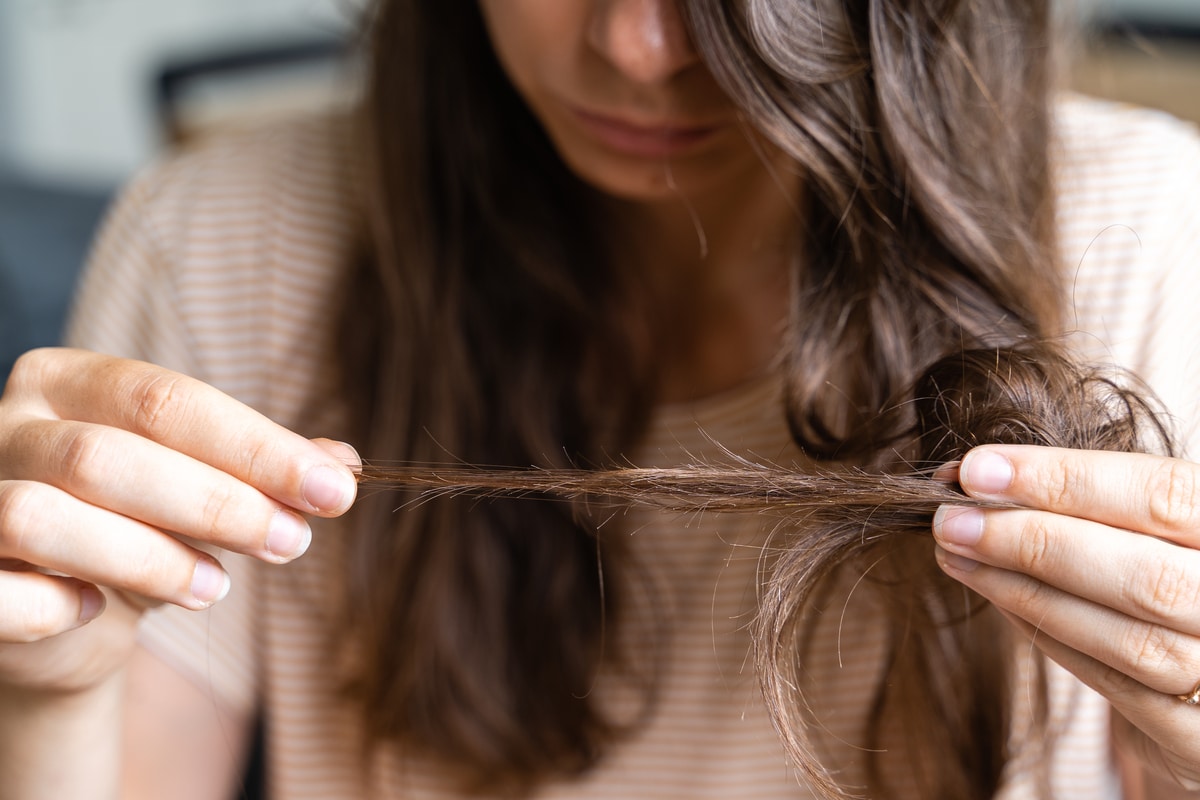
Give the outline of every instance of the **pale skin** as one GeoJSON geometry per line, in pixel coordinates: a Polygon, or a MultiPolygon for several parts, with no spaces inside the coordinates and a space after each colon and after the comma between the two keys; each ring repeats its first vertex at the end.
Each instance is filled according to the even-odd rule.
{"type": "Polygon", "coordinates": [[[211,699],[136,647],[132,629],[144,608],[164,601],[199,610],[217,601],[224,588],[216,562],[165,531],[279,564],[297,556],[305,544],[303,515],[336,516],[351,506],[355,493],[353,448],[332,441],[306,441],[204,384],[150,365],[68,349],[28,353],[16,366],[0,405],[0,552],[9,568],[0,574],[0,668],[0,762],[7,798],[187,797],[185,786],[197,797],[227,797],[248,724],[214,707],[211,699]],[[73,578],[53,577],[21,568],[24,563],[49,568],[73,578]],[[183,764],[192,774],[161,775],[164,764],[183,764]],[[122,711],[131,744],[124,748],[115,711],[122,711]],[[89,596],[97,585],[105,588],[99,606],[89,596]]]}
{"type": "MultiPolygon", "coordinates": [[[[354,449],[332,441],[304,439],[197,381],[142,363],[68,350],[46,350],[22,359],[0,403],[0,643],[0,775],[11,798],[223,798],[236,784],[251,721],[232,714],[134,642],[133,627],[144,608],[162,601],[199,609],[219,600],[225,583],[214,562],[166,531],[273,563],[291,561],[306,547],[304,516],[339,516],[354,502],[354,449]],[[30,571],[33,564],[70,578],[30,571]]],[[[571,168],[613,199],[614,237],[635,267],[646,271],[643,326],[665,318],[679,332],[663,355],[661,396],[670,401],[698,397],[728,388],[770,367],[785,319],[787,233],[795,219],[800,172],[750,140],[693,50],[672,0],[480,0],[503,65],[571,168]],[[663,156],[651,140],[699,139],[663,156]]],[[[990,599],[1040,648],[1107,697],[1117,712],[1114,733],[1134,786],[1145,778],[1151,797],[1193,796],[1177,786],[1200,786],[1200,711],[1177,700],[1200,679],[1200,553],[1193,549],[1200,526],[1200,467],[1180,460],[1035,448],[986,448],[967,456],[960,478],[971,495],[1017,502],[1030,510],[986,512],[982,526],[941,512],[934,527],[946,571],[990,599]],[[995,466],[1010,464],[1011,481],[999,488],[995,466]],[[973,545],[962,530],[982,532],[973,545]]]]}
{"type": "Polygon", "coordinates": [[[1038,648],[1108,699],[1114,710],[1113,735],[1127,773],[1130,798],[1195,797],[1200,789],[1200,719],[1177,695],[1192,693],[1200,663],[1200,483],[1200,468],[1190,462],[1147,455],[1075,451],[1049,448],[988,446],[969,452],[959,472],[959,481],[973,498],[1019,503],[1021,510],[940,509],[934,522],[938,561],[946,572],[989,599],[1038,648]]]}

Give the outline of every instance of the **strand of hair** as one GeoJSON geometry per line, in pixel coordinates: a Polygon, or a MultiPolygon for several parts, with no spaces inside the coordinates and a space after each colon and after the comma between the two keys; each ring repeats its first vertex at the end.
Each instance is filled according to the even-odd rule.
{"type": "Polygon", "coordinates": [[[884,507],[897,511],[933,514],[938,506],[946,503],[984,505],[967,497],[955,484],[933,478],[929,473],[881,474],[855,469],[820,469],[804,472],[779,466],[743,462],[736,465],[695,464],[671,468],[568,469],[446,467],[434,465],[387,466],[365,463],[358,480],[363,488],[417,491],[424,498],[445,496],[498,497],[545,496],[572,501],[627,503],[678,512],[716,511],[852,517],[884,507]]]}

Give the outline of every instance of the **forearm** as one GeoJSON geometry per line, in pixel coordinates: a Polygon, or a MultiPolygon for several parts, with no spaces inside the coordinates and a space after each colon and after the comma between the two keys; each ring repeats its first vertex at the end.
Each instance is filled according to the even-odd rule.
{"type": "Polygon", "coordinates": [[[83,692],[62,695],[0,690],[0,795],[3,800],[116,800],[120,793],[121,751],[121,714],[124,674],[118,673],[102,684],[83,692]]]}

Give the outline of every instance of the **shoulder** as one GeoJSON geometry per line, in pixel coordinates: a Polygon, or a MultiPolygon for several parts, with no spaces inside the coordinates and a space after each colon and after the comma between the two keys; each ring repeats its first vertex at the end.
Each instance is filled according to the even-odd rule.
{"type": "Polygon", "coordinates": [[[1079,253],[1080,240],[1086,244],[1109,233],[1139,237],[1142,246],[1163,245],[1187,233],[1187,218],[1194,215],[1196,182],[1200,179],[1200,137],[1194,126],[1161,112],[1078,96],[1067,96],[1058,104],[1056,118],[1055,163],[1061,226],[1067,255],[1079,253]]]}
{"type": "Polygon", "coordinates": [[[1109,226],[1123,226],[1140,237],[1149,236],[1161,244],[1184,232],[1177,224],[1195,208],[1194,195],[1200,175],[1200,135],[1195,126],[1161,112],[1069,94],[1059,101],[1055,115],[1057,134],[1054,147],[1055,179],[1059,192],[1059,216],[1065,238],[1082,237],[1088,240],[1102,235],[1109,226]]]}
{"type": "Polygon", "coordinates": [[[1200,363],[1192,345],[1200,333],[1200,280],[1200,205],[1195,198],[1200,187],[1200,136],[1194,126],[1159,112],[1076,97],[1064,100],[1058,111],[1057,174],[1062,257],[1069,276],[1073,342],[1089,360],[1119,364],[1144,378],[1179,420],[1181,437],[1193,452],[1200,446],[1200,363]]]}
{"type": "Polygon", "coordinates": [[[1195,155],[1198,141],[1196,126],[1162,111],[1070,93],[1058,97],[1055,105],[1054,118],[1059,136],[1060,155],[1077,162],[1076,168],[1105,163],[1112,156],[1130,155],[1155,162],[1181,155],[1195,155]]]}
{"type": "Polygon", "coordinates": [[[192,243],[219,229],[219,239],[229,245],[236,243],[240,232],[254,235],[261,245],[278,244],[279,235],[291,228],[331,229],[348,224],[353,197],[348,121],[339,117],[313,117],[213,135],[152,165],[132,183],[121,202],[136,206],[163,244],[185,254],[192,243]]]}
{"type": "Polygon", "coordinates": [[[279,397],[278,378],[298,389],[317,368],[317,354],[326,351],[340,295],[338,288],[355,252],[360,214],[353,180],[349,120],[335,117],[312,117],[214,136],[146,168],[123,192],[102,229],[80,287],[69,338],[76,345],[155,362],[194,375],[280,419],[288,420],[297,401],[279,397]]]}
{"type": "Polygon", "coordinates": [[[1070,95],[1059,103],[1054,157],[1062,254],[1067,268],[1072,270],[1077,287],[1086,293],[1095,285],[1098,291],[1114,291],[1122,283],[1136,283],[1148,290],[1174,273],[1195,267],[1196,251],[1200,241],[1200,210],[1194,197],[1200,184],[1200,137],[1195,126],[1160,112],[1070,95]]]}

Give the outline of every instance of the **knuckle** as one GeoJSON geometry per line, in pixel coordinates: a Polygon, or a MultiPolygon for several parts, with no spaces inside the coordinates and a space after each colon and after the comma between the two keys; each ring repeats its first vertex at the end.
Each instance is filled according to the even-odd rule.
{"type": "Polygon", "coordinates": [[[121,573],[119,579],[113,582],[114,587],[155,604],[163,602],[176,603],[182,598],[190,597],[196,562],[200,553],[172,536],[156,536],[138,548],[136,558],[129,559],[120,565],[121,573]]]}
{"type": "Polygon", "coordinates": [[[1021,534],[1017,539],[1015,555],[1017,566],[1021,571],[1033,574],[1043,571],[1053,556],[1053,544],[1051,531],[1039,514],[1030,514],[1022,527],[1021,534]]]}
{"type": "Polygon", "coordinates": [[[271,472],[278,472],[278,466],[273,447],[265,440],[258,438],[252,438],[247,441],[244,457],[248,475],[252,476],[256,479],[271,472]]]}
{"type": "Polygon", "coordinates": [[[18,642],[33,643],[53,637],[72,626],[70,618],[65,612],[64,605],[46,592],[36,592],[22,604],[23,608],[18,612],[21,623],[17,633],[18,642]]]}
{"type": "MultiPolygon", "coordinates": [[[[51,638],[78,625],[78,607],[73,604],[72,593],[61,580],[33,572],[22,572],[14,576],[8,576],[4,583],[4,592],[0,596],[0,641],[17,644],[31,644],[51,638]]],[[[0,672],[10,665],[0,663],[0,672]]]]}
{"type": "Polygon", "coordinates": [[[1110,700],[1119,704],[1134,703],[1145,690],[1145,685],[1119,669],[1105,665],[1100,665],[1099,672],[1092,677],[1094,688],[1110,700]]]}
{"type": "MultiPolygon", "coordinates": [[[[170,601],[180,593],[177,588],[181,583],[181,571],[179,565],[159,548],[147,548],[128,563],[122,565],[120,578],[112,582],[115,588],[158,601],[170,601]]],[[[187,583],[182,583],[185,588],[187,583]]]]}
{"type": "Polygon", "coordinates": [[[1053,508],[1065,508],[1072,507],[1078,502],[1085,483],[1082,475],[1077,471],[1060,465],[1058,468],[1042,470],[1037,476],[1037,485],[1043,486],[1048,504],[1053,508]]]}
{"type": "Polygon", "coordinates": [[[239,477],[250,486],[259,487],[271,485],[289,487],[295,487],[294,491],[298,492],[303,478],[304,470],[304,462],[291,456],[286,449],[275,439],[252,432],[242,438],[239,459],[241,466],[238,472],[239,477]]]}
{"type": "Polygon", "coordinates": [[[1184,616],[1194,616],[1200,605],[1200,581],[1189,565],[1167,560],[1156,564],[1152,568],[1136,570],[1143,578],[1136,583],[1131,601],[1145,613],[1158,620],[1171,620],[1184,616]]]}
{"type": "Polygon", "coordinates": [[[9,390],[16,392],[22,392],[44,384],[51,369],[53,349],[49,348],[41,348],[28,351],[19,356],[13,364],[10,371],[7,385],[9,390]]]}
{"type": "Polygon", "coordinates": [[[268,437],[255,435],[247,438],[245,457],[247,473],[255,483],[263,483],[269,479],[284,479],[288,485],[298,484],[301,477],[301,471],[295,459],[287,457],[287,453],[276,440],[268,437]]]}
{"type": "Polygon", "coordinates": [[[1192,527],[1197,523],[1198,487],[1195,470],[1190,465],[1178,460],[1168,460],[1151,473],[1148,489],[1148,509],[1151,520],[1156,526],[1172,531],[1192,527]]]}
{"type": "Polygon", "coordinates": [[[1123,651],[1127,654],[1131,668],[1135,673],[1150,674],[1157,674],[1165,671],[1172,674],[1182,668],[1178,656],[1180,640],[1177,634],[1159,625],[1148,624],[1135,626],[1126,632],[1123,651]]]}
{"type": "Polygon", "coordinates": [[[183,395],[181,391],[181,376],[154,371],[138,377],[132,393],[134,403],[132,424],[135,432],[154,440],[162,440],[176,425],[184,404],[183,395]]]}
{"type": "Polygon", "coordinates": [[[104,484],[107,478],[104,465],[107,439],[100,428],[77,426],[65,438],[62,448],[60,463],[63,477],[69,485],[78,488],[91,487],[104,484]]]}
{"type": "Polygon", "coordinates": [[[25,540],[29,531],[38,527],[37,519],[43,514],[43,498],[37,484],[28,482],[0,482],[0,546],[7,555],[20,557],[27,549],[25,540]]]}
{"type": "Polygon", "coordinates": [[[243,520],[247,517],[242,511],[240,493],[234,488],[227,486],[217,486],[207,491],[202,511],[201,527],[198,533],[203,533],[208,541],[223,541],[228,539],[233,523],[238,520],[243,520]]]}
{"type": "Polygon", "coordinates": [[[1012,588],[1008,601],[1004,605],[1020,615],[1036,617],[1040,616],[1040,610],[1044,604],[1043,600],[1045,596],[1045,585],[1035,580],[1024,580],[1016,583],[1012,588]]]}

